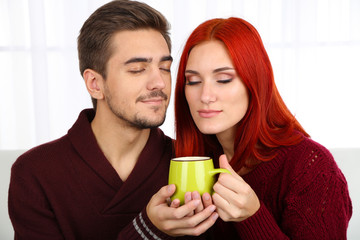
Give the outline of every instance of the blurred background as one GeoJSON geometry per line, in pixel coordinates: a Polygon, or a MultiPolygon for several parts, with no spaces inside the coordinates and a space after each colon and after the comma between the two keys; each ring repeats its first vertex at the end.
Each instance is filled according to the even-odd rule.
{"type": "MultiPolygon", "coordinates": [[[[315,140],[329,148],[360,148],[360,142],[360,76],[359,72],[360,42],[360,0],[172,0],[143,0],[165,15],[171,24],[171,35],[173,43],[172,54],[175,60],[172,68],[173,86],[175,82],[179,57],[187,37],[196,26],[207,19],[217,17],[225,18],[235,16],[243,18],[254,25],[262,37],[274,69],[275,80],[280,92],[288,106],[311,136],[315,140]]],[[[1,70],[0,119],[0,150],[13,149],[27,149],[59,137],[65,134],[75,121],[80,111],[84,108],[93,107],[78,69],[76,42],[79,31],[83,23],[94,10],[108,1],[104,0],[0,0],[0,66],[1,70]]],[[[167,135],[174,137],[173,103],[171,100],[165,124],[161,127],[167,135]]]]}

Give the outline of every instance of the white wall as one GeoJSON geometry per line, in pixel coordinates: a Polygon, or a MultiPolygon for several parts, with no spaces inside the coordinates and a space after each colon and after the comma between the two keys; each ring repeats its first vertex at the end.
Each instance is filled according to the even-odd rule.
{"type": "MultiPolygon", "coordinates": [[[[358,70],[360,51],[360,0],[219,0],[143,0],[164,14],[172,24],[173,53],[174,61],[172,72],[174,85],[179,56],[186,38],[195,26],[207,19],[217,17],[239,16],[251,22],[258,30],[263,39],[273,65],[276,83],[287,105],[314,139],[329,148],[360,148],[360,111],[358,105],[360,101],[360,76],[358,70]]],[[[80,27],[90,14],[108,0],[64,0],[60,1],[40,0],[0,0],[0,64],[2,76],[0,80],[3,91],[0,95],[0,149],[26,149],[61,136],[71,127],[81,109],[92,106],[78,69],[76,40],[80,27]]],[[[167,119],[162,128],[168,135],[174,137],[173,118],[173,102],[171,98],[167,119]]]]}

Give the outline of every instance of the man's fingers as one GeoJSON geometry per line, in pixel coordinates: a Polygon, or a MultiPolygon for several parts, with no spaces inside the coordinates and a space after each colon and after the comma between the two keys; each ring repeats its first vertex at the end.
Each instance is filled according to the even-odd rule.
{"type": "Polygon", "coordinates": [[[190,217],[186,217],[180,220],[175,220],[170,222],[171,226],[175,231],[174,233],[179,232],[177,233],[182,233],[186,232],[185,236],[186,235],[200,235],[213,225],[218,217],[218,215],[215,211],[216,207],[212,205],[205,209],[201,212],[194,215],[190,217]]]}
{"type": "Polygon", "coordinates": [[[186,216],[190,216],[192,215],[194,211],[198,206],[201,202],[201,200],[191,200],[191,201],[177,208],[176,209],[173,214],[176,219],[180,219],[185,217],[186,216]]]}
{"type": "Polygon", "coordinates": [[[202,196],[203,207],[206,208],[212,204],[213,204],[211,196],[209,193],[204,193],[202,196]]]}
{"type": "Polygon", "coordinates": [[[178,199],[174,199],[172,202],[171,200],[170,207],[175,208],[179,207],[180,205],[180,200],[178,199]]]}
{"type": "Polygon", "coordinates": [[[216,221],[219,216],[218,213],[214,212],[209,218],[202,222],[200,224],[193,228],[182,228],[177,229],[174,231],[175,235],[185,235],[198,236],[207,231],[216,221]]]}
{"type": "MultiPolygon", "coordinates": [[[[200,196],[199,192],[195,191],[193,193],[192,191],[191,197],[192,195],[192,199],[197,200],[201,200],[201,196],[200,196]]],[[[196,209],[195,208],[195,213],[197,213],[201,212],[204,208],[203,204],[202,203],[201,201],[201,205],[200,203],[196,209]]]]}
{"type": "Polygon", "coordinates": [[[167,185],[163,187],[154,195],[153,196],[150,202],[151,202],[151,205],[156,206],[160,205],[161,204],[167,203],[167,201],[174,193],[176,189],[175,185],[173,184],[169,185],[167,185]]]}

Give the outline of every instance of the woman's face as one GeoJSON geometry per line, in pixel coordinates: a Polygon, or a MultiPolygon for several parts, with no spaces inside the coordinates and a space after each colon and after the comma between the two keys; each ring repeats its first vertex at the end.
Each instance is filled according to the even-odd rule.
{"type": "Polygon", "coordinates": [[[191,50],[186,67],[185,74],[186,79],[185,94],[190,110],[193,119],[199,130],[205,134],[214,134],[219,135],[223,134],[233,136],[236,130],[237,125],[244,116],[247,110],[249,101],[247,90],[245,86],[236,71],[225,46],[221,41],[214,40],[202,43],[196,46],[191,50]]]}

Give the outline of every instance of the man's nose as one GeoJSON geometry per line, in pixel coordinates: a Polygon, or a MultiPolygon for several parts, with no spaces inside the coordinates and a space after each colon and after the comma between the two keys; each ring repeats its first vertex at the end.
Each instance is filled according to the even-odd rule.
{"type": "Polygon", "coordinates": [[[150,90],[163,89],[165,88],[167,83],[166,82],[166,77],[161,71],[163,70],[156,68],[154,68],[151,72],[149,78],[150,78],[148,84],[148,89],[150,90]]]}

